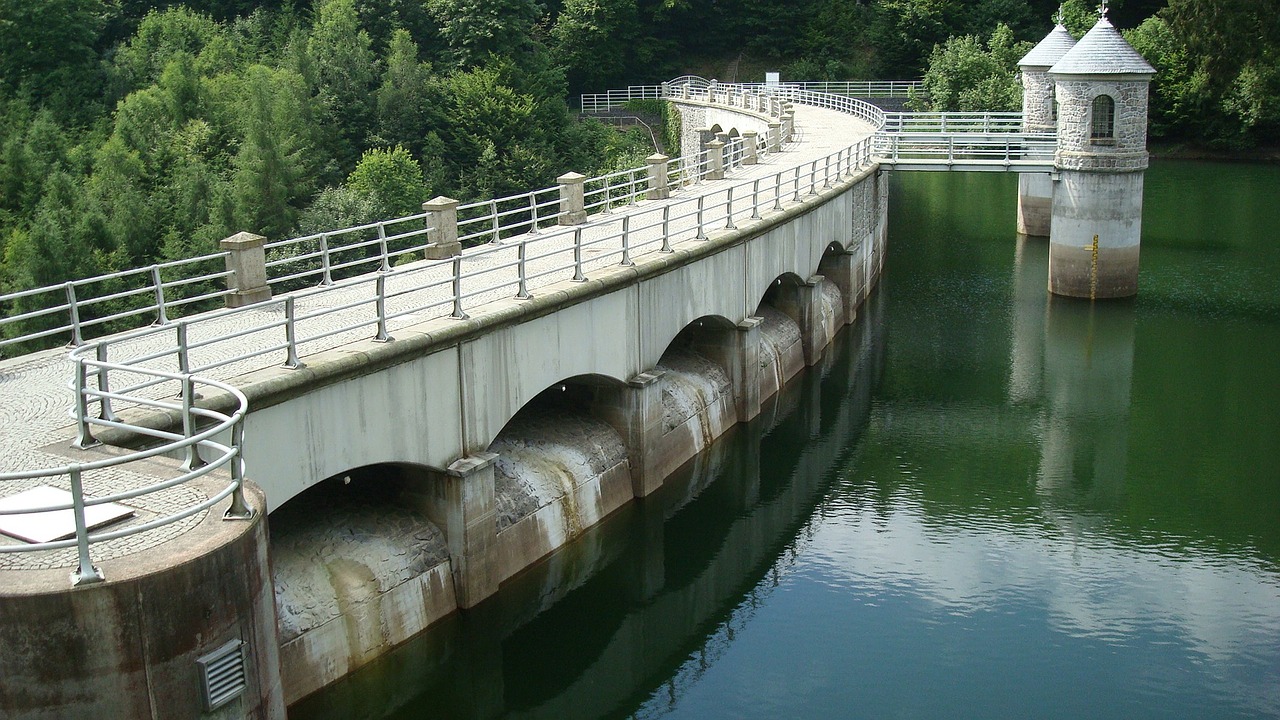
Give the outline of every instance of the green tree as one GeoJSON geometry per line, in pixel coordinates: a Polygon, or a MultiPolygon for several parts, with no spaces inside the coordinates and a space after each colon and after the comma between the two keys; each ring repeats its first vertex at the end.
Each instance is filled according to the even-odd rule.
{"type": "Polygon", "coordinates": [[[532,42],[531,34],[533,26],[542,13],[542,7],[534,0],[425,0],[426,7],[438,23],[440,35],[447,44],[452,58],[459,67],[472,68],[484,63],[490,55],[516,56],[525,51],[532,42]]]}
{"type": "Polygon", "coordinates": [[[179,56],[196,57],[217,38],[221,31],[220,25],[210,17],[193,11],[182,5],[163,11],[152,10],[143,18],[135,34],[116,51],[112,63],[120,96],[156,82],[170,62],[179,56]]]}
{"type": "Polygon", "coordinates": [[[379,219],[387,219],[409,215],[419,212],[428,195],[421,166],[406,149],[400,146],[388,149],[374,149],[366,151],[354,170],[347,178],[346,186],[358,195],[367,198],[379,219]]]}
{"type": "Polygon", "coordinates": [[[931,52],[928,70],[922,78],[926,97],[913,96],[911,103],[916,109],[942,111],[1015,111],[1021,108],[1021,87],[1016,78],[1017,62],[1031,47],[1031,43],[1015,41],[1010,27],[1000,24],[985,45],[976,37],[969,35],[951,39],[931,52]]]}
{"type": "Polygon", "coordinates": [[[377,76],[377,70],[369,35],[361,29],[353,0],[325,0],[317,9],[317,19],[307,43],[307,53],[314,69],[317,95],[330,124],[332,154],[343,168],[353,167],[360,150],[366,143],[374,125],[372,94],[377,76]]]}
{"type": "Polygon", "coordinates": [[[314,169],[308,161],[308,154],[313,150],[309,99],[303,78],[287,70],[274,70],[260,65],[248,67],[243,80],[237,109],[243,132],[243,139],[233,160],[236,219],[239,228],[275,238],[286,237],[293,226],[302,200],[310,196],[314,180],[314,169]]]}
{"type": "Polygon", "coordinates": [[[639,20],[635,0],[566,0],[552,30],[554,57],[566,69],[570,90],[605,89],[623,81],[639,44],[639,20]]]}
{"type": "Polygon", "coordinates": [[[393,32],[381,84],[375,95],[378,122],[376,142],[385,145],[403,145],[418,157],[423,157],[430,126],[429,104],[433,101],[431,94],[431,66],[418,60],[418,48],[406,29],[393,32]]]}

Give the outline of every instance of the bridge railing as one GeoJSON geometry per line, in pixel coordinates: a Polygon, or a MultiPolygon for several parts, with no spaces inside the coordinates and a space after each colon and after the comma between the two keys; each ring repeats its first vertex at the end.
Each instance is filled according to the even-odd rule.
{"type": "Polygon", "coordinates": [[[223,299],[229,292],[222,285],[231,273],[225,270],[225,259],[228,254],[224,252],[168,262],[0,295],[0,357],[5,357],[7,347],[56,336],[78,347],[88,337],[139,324],[168,322],[170,316],[184,313],[192,306],[223,299]]]}
{"type": "Polygon", "coordinates": [[[884,133],[1023,133],[1023,115],[1019,112],[891,112],[885,114],[884,133]]]}
{"type": "Polygon", "coordinates": [[[582,112],[589,114],[606,112],[624,107],[629,101],[678,96],[672,89],[682,90],[687,86],[692,93],[704,93],[710,88],[724,89],[739,93],[789,96],[799,93],[808,93],[860,98],[908,98],[914,90],[917,94],[922,91],[923,85],[921,81],[900,81],[789,82],[776,84],[758,83],[718,83],[696,76],[683,76],[662,85],[638,85],[602,93],[589,93],[580,95],[580,105],[582,112]]]}
{"type": "MultiPolygon", "coordinates": [[[[107,362],[108,343],[87,345],[72,353],[75,370],[73,385],[78,448],[96,445],[92,428],[106,428],[161,442],[149,449],[92,461],[17,473],[0,473],[0,485],[68,485],[70,501],[33,500],[34,504],[17,504],[10,499],[0,507],[0,516],[28,516],[40,513],[71,513],[74,530],[51,540],[18,544],[0,544],[0,553],[24,553],[76,548],[76,569],[71,575],[72,586],[104,581],[104,575],[93,563],[93,546],[170,525],[208,510],[230,497],[231,502],[223,517],[227,520],[247,520],[255,514],[243,496],[243,420],[248,401],[240,391],[227,383],[143,367],[135,362],[117,363],[107,362]],[[221,470],[230,478],[219,490],[194,502],[159,502],[156,507],[178,507],[147,514],[142,520],[108,530],[112,522],[100,529],[89,519],[97,508],[164,492],[208,475],[221,470]],[[124,466],[161,455],[183,457],[179,468],[155,482],[121,491],[116,476],[124,466]],[[179,431],[160,429],[128,419],[143,417],[135,409],[173,415],[179,431]],[[202,392],[206,396],[217,393],[230,400],[226,411],[196,405],[202,392]],[[161,399],[139,396],[137,390],[146,387],[160,392],[161,399]],[[113,388],[113,384],[130,377],[131,387],[113,388]]],[[[160,466],[154,464],[150,474],[154,476],[160,466]]]]}
{"type": "Polygon", "coordinates": [[[943,164],[1008,165],[1031,162],[1051,164],[1056,148],[1056,139],[1051,136],[963,133],[942,134],[930,133],[880,133],[875,136],[874,152],[888,163],[911,162],[943,164]]]}

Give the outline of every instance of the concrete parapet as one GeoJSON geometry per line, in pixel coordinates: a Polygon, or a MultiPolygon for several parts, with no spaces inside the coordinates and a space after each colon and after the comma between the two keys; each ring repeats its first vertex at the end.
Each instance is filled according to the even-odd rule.
{"type": "Polygon", "coordinates": [[[457,213],[458,201],[443,196],[439,196],[422,204],[423,211],[427,213],[427,221],[432,242],[425,248],[425,256],[428,260],[449,258],[461,254],[461,247],[459,242],[457,213]]]}
{"type": "MultiPolygon", "coordinates": [[[[0,704],[7,720],[58,718],[132,719],[140,718],[285,720],[285,704],[281,686],[274,596],[268,567],[266,515],[260,512],[247,521],[222,521],[227,502],[213,508],[192,528],[154,548],[101,562],[107,581],[70,589],[66,568],[16,571],[0,588],[0,704]],[[200,662],[216,654],[231,671],[224,679],[233,692],[210,708],[200,662]]],[[[258,509],[266,505],[261,489],[245,486],[250,503],[258,509]]],[[[220,482],[202,486],[197,492],[216,492],[220,482]]]]}
{"type": "Polygon", "coordinates": [[[226,269],[233,274],[227,278],[227,285],[230,292],[225,299],[226,307],[235,308],[270,299],[273,293],[267,283],[265,264],[265,237],[247,232],[241,232],[220,241],[220,247],[230,253],[226,258],[226,269]]]}
{"type": "Polygon", "coordinates": [[[667,155],[655,154],[646,158],[648,187],[646,198],[650,200],[666,199],[670,197],[670,189],[668,183],[667,166],[670,159],[667,155]]]}
{"type": "Polygon", "coordinates": [[[584,224],[588,218],[585,209],[584,187],[586,176],[575,172],[569,172],[557,178],[560,195],[560,213],[558,225],[571,226],[584,224]]]}

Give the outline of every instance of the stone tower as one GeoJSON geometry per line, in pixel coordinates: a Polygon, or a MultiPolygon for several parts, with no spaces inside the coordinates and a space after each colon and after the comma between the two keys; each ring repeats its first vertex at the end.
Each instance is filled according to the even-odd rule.
{"type": "MultiPolygon", "coordinates": [[[[1057,114],[1054,99],[1054,84],[1048,73],[1049,69],[1077,43],[1062,24],[1058,24],[1041,42],[1019,61],[1023,91],[1023,133],[1052,133],[1056,130],[1057,114]]],[[[1017,218],[1017,231],[1022,235],[1049,237],[1053,186],[1049,174],[1020,173],[1017,218]]]]}
{"type": "Polygon", "coordinates": [[[1058,100],[1058,138],[1054,164],[1059,177],[1053,193],[1050,244],[1049,289],[1052,293],[1074,297],[1109,298],[1133,296],[1137,291],[1144,174],[1149,157],[1146,149],[1149,83],[1155,71],[1138,52],[1127,43],[1106,17],[1105,8],[1097,24],[1049,69],[1058,100]]]}

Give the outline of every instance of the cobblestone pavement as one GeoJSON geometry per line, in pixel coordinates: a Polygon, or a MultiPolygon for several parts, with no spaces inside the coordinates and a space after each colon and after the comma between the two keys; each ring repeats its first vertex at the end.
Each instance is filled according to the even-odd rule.
{"type": "MultiPolygon", "coordinates": [[[[589,217],[582,229],[584,275],[621,261],[623,218],[631,230],[631,258],[660,250],[664,207],[675,247],[696,239],[698,197],[703,198],[705,226],[709,232],[729,225],[725,201],[733,188],[732,222],[740,226],[752,218],[751,200],[759,201],[761,214],[796,201],[796,167],[801,167],[799,183],[808,186],[808,173],[836,177],[824,159],[873,133],[871,125],[836,111],[797,105],[797,140],[779,153],[760,154],[760,163],[735,169],[722,180],[701,182],[675,190],[669,200],[643,201],[589,217]]],[[[69,449],[75,430],[70,415],[72,366],[64,350],[52,350],[0,361],[0,473],[62,467],[84,452],[69,449]]],[[[573,277],[575,228],[547,227],[537,233],[464,250],[461,261],[464,311],[476,316],[487,302],[513,297],[517,293],[519,244],[527,240],[527,271],[529,292],[573,277]]],[[[284,297],[264,308],[189,318],[190,370],[206,378],[229,380],[253,370],[282,364],[285,360],[284,297]]],[[[325,289],[294,293],[300,356],[305,356],[373,337],[376,331],[375,274],[325,289]]],[[[386,279],[388,330],[393,338],[397,329],[453,313],[452,264],[423,261],[398,267],[386,279]]],[[[137,511],[131,523],[139,524],[206,499],[197,489],[179,486],[130,499],[127,504],[137,511]]],[[[94,560],[125,555],[170,539],[198,523],[203,513],[177,523],[93,546],[94,560]]],[[[119,362],[176,348],[175,324],[111,345],[108,360],[119,362]]],[[[156,479],[123,466],[85,475],[85,494],[96,498],[153,483],[156,479]]],[[[0,554],[0,569],[75,567],[75,549],[0,554]]],[[[0,481],[0,498],[43,484],[69,489],[68,477],[0,481]]],[[[147,366],[177,372],[176,352],[166,352],[147,366]]],[[[111,374],[112,388],[126,387],[142,377],[111,374]]],[[[150,397],[173,396],[174,385],[146,390],[150,397]]],[[[0,546],[21,544],[0,534],[0,546]]]]}

